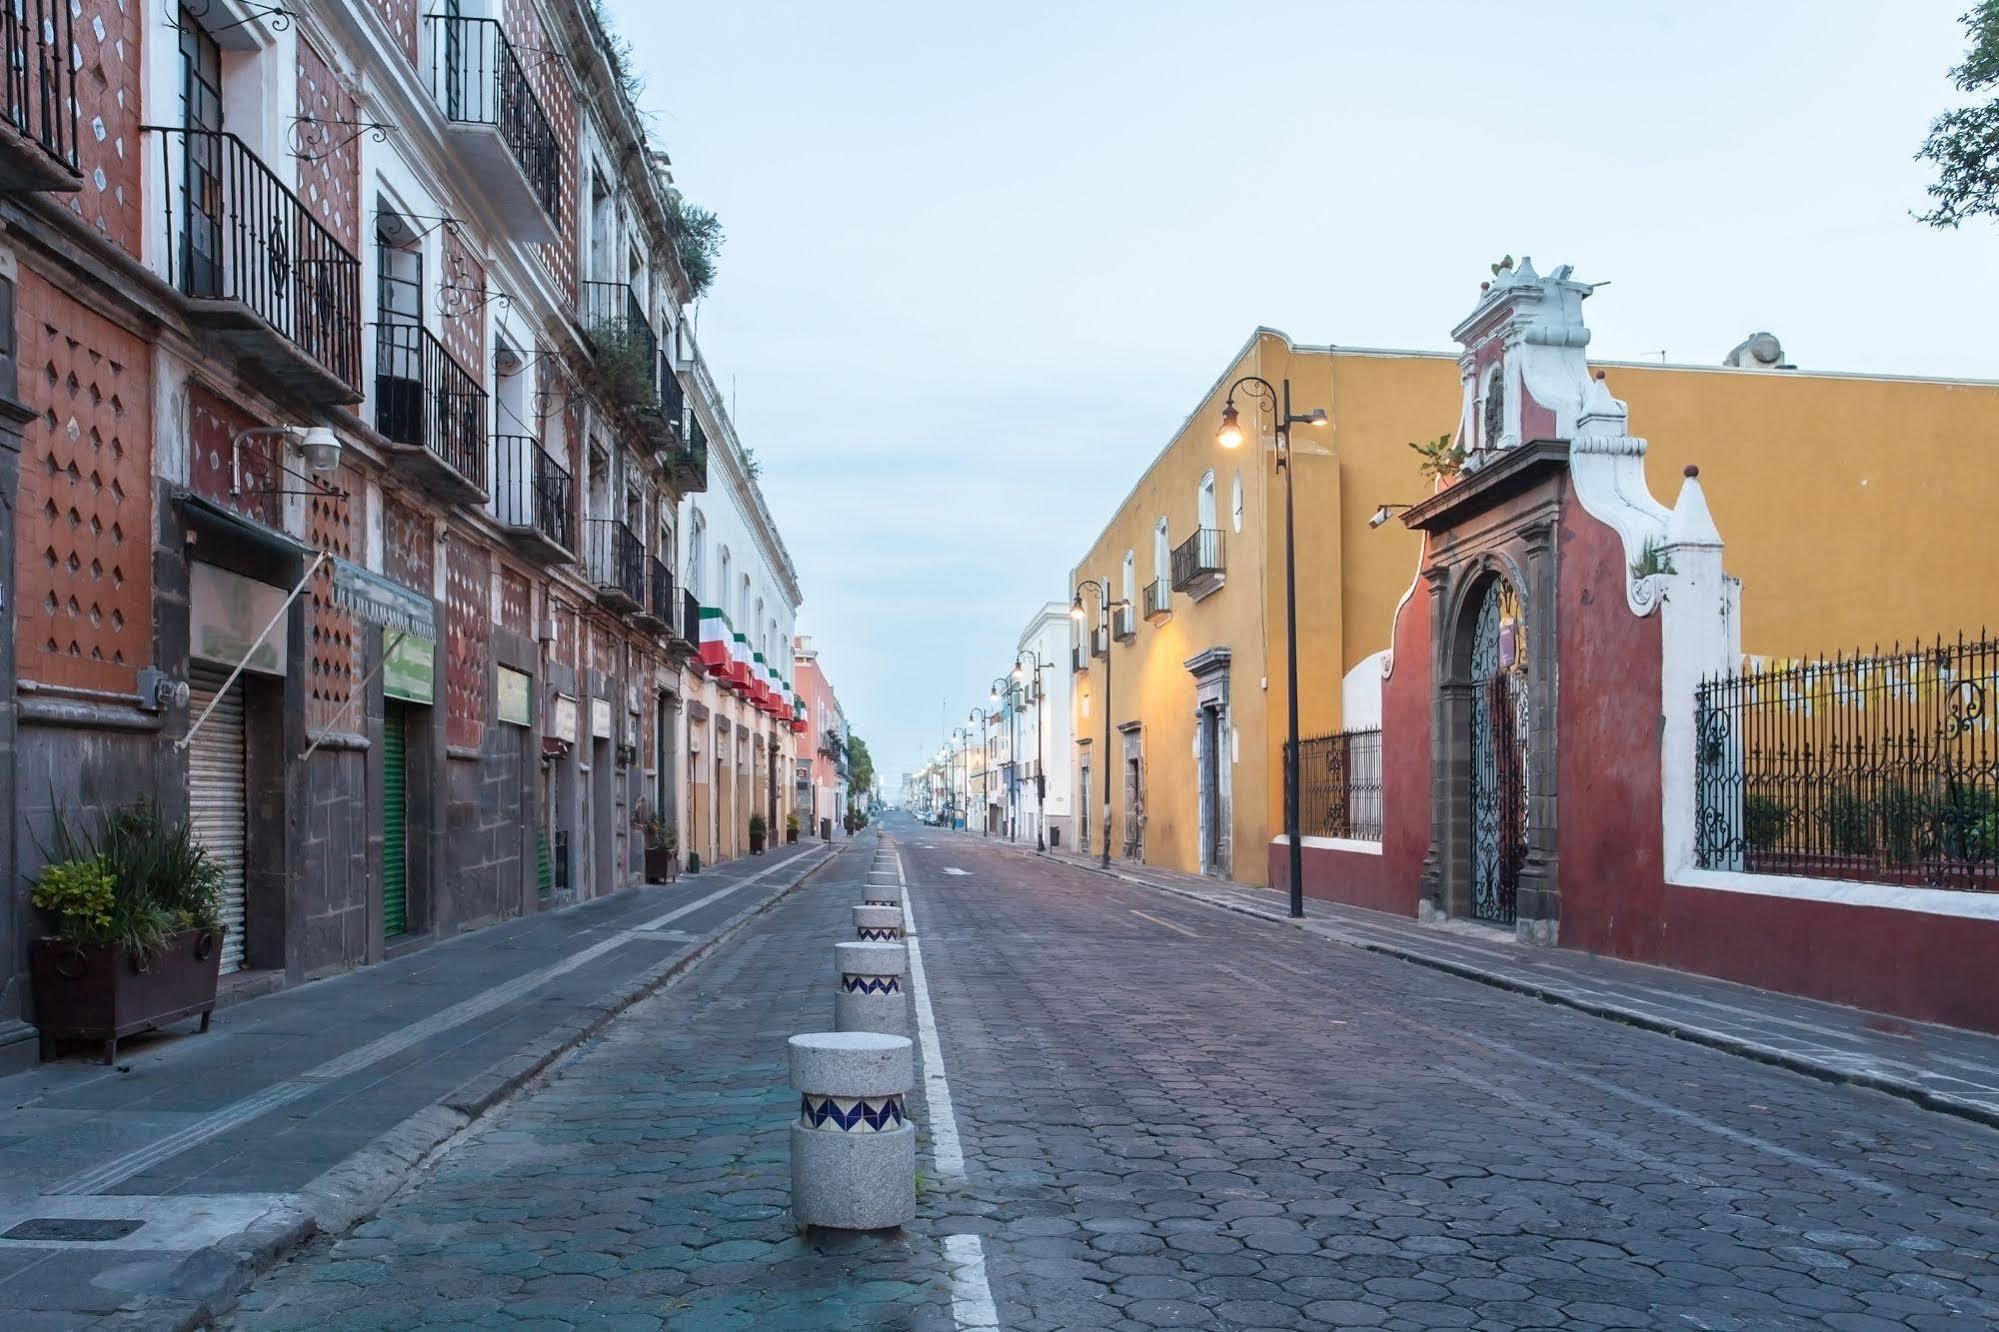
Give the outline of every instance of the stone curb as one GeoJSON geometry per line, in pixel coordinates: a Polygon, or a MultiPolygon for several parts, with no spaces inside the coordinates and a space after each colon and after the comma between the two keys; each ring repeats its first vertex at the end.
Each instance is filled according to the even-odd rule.
{"type": "Polygon", "coordinates": [[[1835,1085],[1859,1086],[1901,1098],[1928,1110],[1999,1128],[1999,1109],[1930,1090],[1917,1083],[1878,1073],[1840,1067],[1760,1042],[1578,994],[1566,988],[1442,958],[1390,943],[1362,940],[1280,914],[1088,864],[1059,857],[1059,863],[1213,908],[1279,925],[1301,929],[1317,938],[1397,959],[1613,1021],[1777,1067],[1835,1085]]]}
{"type": "Polygon", "coordinates": [[[624,1011],[679,979],[847,851],[843,845],[726,920],[705,940],[681,954],[652,967],[603,998],[407,1118],[316,1177],[300,1190],[298,1203],[278,1208],[226,1241],[183,1258],[160,1289],[133,1308],[99,1320],[93,1327],[150,1332],[186,1332],[212,1325],[254,1279],[318,1235],[339,1235],[377,1212],[423,1164],[450,1145],[455,1138],[598,1033],[624,1011]]]}

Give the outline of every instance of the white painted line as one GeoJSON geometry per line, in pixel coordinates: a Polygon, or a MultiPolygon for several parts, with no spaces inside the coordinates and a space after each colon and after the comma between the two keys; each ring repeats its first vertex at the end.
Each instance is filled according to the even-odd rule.
{"type": "Polygon", "coordinates": [[[944,867],[943,873],[953,876],[968,876],[969,871],[956,867],[944,867]]]}
{"type": "Polygon", "coordinates": [[[679,908],[613,934],[550,965],[497,985],[418,1021],[207,1114],[173,1134],[99,1164],[56,1185],[48,1191],[54,1195],[99,1194],[176,1155],[318,1090],[324,1083],[351,1076],[420,1043],[487,1014],[637,938],[647,937],[678,919],[809,857],[809,853],[788,857],[679,908]]]}
{"type": "Polygon", "coordinates": [[[951,1271],[952,1307],[954,1320],[958,1329],[998,1329],[1001,1325],[986,1274],[982,1242],[978,1234],[954,1234],[944,1237],[944,1254],[951,1271]]]}
{"type": "Polygon", "coordinates": [[[1196,932],[1137,909],[1131,908],[1131,913],[1146,920],[1179,933],[1188,937],[1199,938],[1196,932]]]}
{"type": "Polygon", "coordinates": [[[962,1178],[967,1173],[927,984],[927,977],[914,927],[913,906],[908,891],[904,893],[905,936],[924,1073],[924,1093],[929,1112],[933,1160],[941,1177],[962,1178]]]}

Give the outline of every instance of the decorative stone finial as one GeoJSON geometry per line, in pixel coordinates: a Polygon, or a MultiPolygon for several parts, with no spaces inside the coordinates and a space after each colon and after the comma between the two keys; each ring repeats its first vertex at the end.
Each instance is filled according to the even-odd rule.
{"type": "Polygon", "coordinates": [[[1699,469],[1697,465],[1693,464],[1688,464],[1683,470],[1683,476],[1688,479],[1696,479],[1699,475],[1699,469]]]}

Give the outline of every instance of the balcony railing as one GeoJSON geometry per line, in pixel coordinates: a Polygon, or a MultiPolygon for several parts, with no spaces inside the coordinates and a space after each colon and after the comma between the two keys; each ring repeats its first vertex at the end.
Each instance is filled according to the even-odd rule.
{"type": "Polygon", "coordinates": [[[1202,527],[1172,551],[1171,564],[1173,590],[1189,592],[1198,596],[1220,585],[1225,571],[1223,531],[1202,527]]]}
{"type": "Polygon", "coordinates": [[[678,612],[670,567],[657,556],[644,556],[642,560],[643,602],[633,613],[635,622],[656,632],[664,632],[672,625],[678,612]]]}
{"type": "Polygon", "coordinates": [[[551,223],[560,222],[561,150],[554,129],[523,67],[496,19],[432,15],[427,20],[431,27],[433,92],[448,121],[463,125],[490,126],[497,131],[511,160],[526,181],[530,195],[551,223]]]}
{"type": "Polygon", "coordinates": [[[81,177],[77,153],[79,116],[76,92],[76,53],[69,0],[9,0],[0,16],[6,56],[4,126],[22,141],[5,145],[8,150],[0,160],[0,188],[69,191],[80,187],[81,177]]]}
{"type": "Polygon", "coordinates": [[[595,351],[597,371],[618,405],[637,411],[658,411],[661,363],[658,337],[637,294],[625,283],[588,281],[581,283],[581,321],[595,351]]]}
{"type": "Polygon", "coordinates": [[[588,574],[601,599],[628,611],[644,606],[646,593],[643,544],[622,520],[601,518],[588,520],[588,574]]]}
{"type": "Polygon", "coordinates": [[[170,240],[166,253],[169,282],[197,305],[196,321],[218,330],[233,347],[290,388],[323,403],[360,401],[360,263],[311,213],[305,205],[237,136],[220,131],[148,126],[161,143],[162,191],[170,240]]]}
{"type": "Polygon", "coordinates": [[[1145,586],[1141,598],[1143,613],[1148,622],[1156,624],[1170,619],[1172,615],[1171,594],[1172,590],[1165,580],[1156,578],[1145,586]]]}
{"type": "Polygon", "coordinates": [[[1098,658],[1108,659],[1110,642],[1109,632],[1105,627],[1099,626],[1091,630],[1089,639],[1091,655],[1098,658]]]}
{"type": "Polygon", "coordinates": [[[1136,638],[1136,617],[1135,608],[1128,603],[1114,608],[1112,612],[1112,627],[1114,637],[1120,641],[1130,641],[1136,638]]]}
{"type": "Polygon", "coordinates": [[[483,492],[486,487],[487,395],[474,377],[449,354],[440,341],[419,325],[401,322],[384,322],[377,326],[375,390],[376,429],[392,443],[421,450],[425,456],[445,466],[472,489],[483,492]]]}
{"type": "Polygon", "coordinates": [[[1080,674],[1088,669],[1083,647],[1079,646],[1072,646],[1071,653],[1071,663],[1072,673],[1080,674]]]}
{"type": "Polygon", "coordinates": [[[701,636],[700,602],[693,592],[682,588],[680,610],[677,622],[677,633],[684,644],[693,649],[698,649],[701,636]]]}
{"type": "Polygon", "coordinates": [[[498,523],[547,546],[557,558],[565,558],[575,550],[570,506],[572,486],[570,474],[532,436],[501,435],[494,438],[494,483],[492,501],[498,523]]]}

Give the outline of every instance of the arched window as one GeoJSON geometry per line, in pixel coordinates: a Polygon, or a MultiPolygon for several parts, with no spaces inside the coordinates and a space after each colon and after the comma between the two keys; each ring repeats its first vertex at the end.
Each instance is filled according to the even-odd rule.
{"type": "Polygon", "coordinates": [[[1121,591],[1121,599],[1128,603],[1135,603],[1136,586],[1135,581],[1135,553],[1128,549],[1123,556],[1121,591]]]}
{"type": "Polygon", "coordinates": [[[686,585],[688,591],[700,602],[704,597],[706,560],[705,553],[705,519],[699,509],[693,509],[689,526],[689,540],[686,585]]]}
{"type": "Polygon", "coordinates": [[[1197,526],[1202,529],[1214,529],[1217,525],[1216,502],[1216,485],[1214,473],[1210,471],[1203,475],[1200,482],[1197,497],[1197,526]]]}
{"type": "Polygon", "coordinates": [[[1244,492],[1241,472],[1238,468],[1234,475],[1232,487],[1232,525],[1235,532],[1240,533],[1242,529],[1244,510],[1244,492]]]}
{"type": "Polygon", "coordinates": [[[1164,581],[1170,581],[1170,545],[1168,519],[1162,515],[1157,520],[1154,533],[1153,556],[1155,578],[1164,581]]]}
{"type": "Polygon", "coordinates": [[[718,562],[719,578],[715,591],[714,606],[726,616],[728,611],[727,598],[731,583],[732,558],[728,548],[725,544],[720,550],[718,562]]]}

